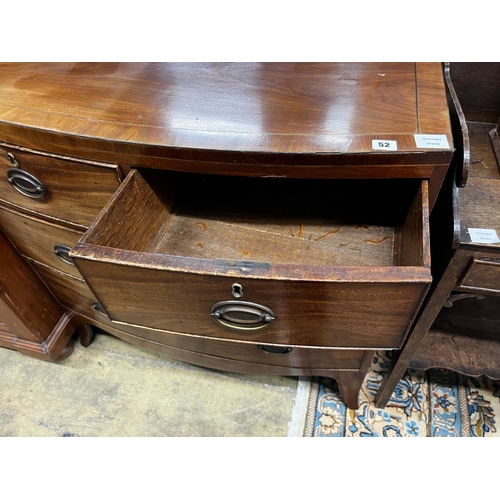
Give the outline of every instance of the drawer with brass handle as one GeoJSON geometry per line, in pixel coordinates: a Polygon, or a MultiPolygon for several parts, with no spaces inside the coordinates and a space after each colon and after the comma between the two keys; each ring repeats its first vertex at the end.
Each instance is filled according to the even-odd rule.
{"type": "Polygon", "coordinates": [[[337,182],[280,180],[280,184],[264,181],[213,176],[195,177],[185,174],[133,170],[70,254],[112,320],[156,329],[215,338],[239,340],[263,344],[371,349],[398,348],[431,281],[428,228],[427,181],[411,183],[401,197],[403,206],[397,206],[399,194],[390,183],[370,184],[337,182]],[[362,211],[358,202],[361,196],[364,202],[362,211]]]}
{"type": "Polygon", "coordinates": [[[93,319],[104,325],[111,325],[111,322],[102,307],[85,282],[82,280],[39,263],[28,259],[32,266],[40,276],[61,304],[66,307],[85,316],[93,319]]]}
{"type": "Polygon", "coordinates": [[[58,225],[39,220],[24,213],[20,213],[0,205],[0,225],[11,241],[23,255],[37,261],[82,279],[80,274],[69,256],[69,252],[82,235],[82,232],[58,225]]]}
{"type": "Polygon", "coordinates": [[[70,222],[85,228],[89,225],[117,188],[121,179],[121,171],[117,165],[66,157],[0,143],[0,198],[4,201],[46,216],[70,222]]]}

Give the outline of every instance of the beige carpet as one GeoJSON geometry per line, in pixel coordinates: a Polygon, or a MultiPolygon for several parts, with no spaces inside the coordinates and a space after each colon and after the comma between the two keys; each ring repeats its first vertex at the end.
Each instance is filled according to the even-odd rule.
{"type": "Polygon", "coordinates": [[[135,347],[106,334],[98,334],[89,348],[83,348],[77,343],[73,354],[61,363],[55,364],[37,360],[6,349],[0,349],[0,436],[66,436],[106,437],[111,436],[194,436],[299,436],[303,434],[308,393],[308,381],[290,377],[268,377],[226,373],[202,368],[175,361],[135,347]]]}

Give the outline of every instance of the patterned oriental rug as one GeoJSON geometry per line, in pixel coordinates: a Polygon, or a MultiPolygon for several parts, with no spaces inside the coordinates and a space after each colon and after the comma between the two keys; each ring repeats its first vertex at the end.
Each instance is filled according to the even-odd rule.
{"type": "Polygon", "coordinates": [[[385,409],[377,409],[373,402],[376,393],[389,366],[389,353],[376,353],[371,368],[365,379],[360,396],[360,406],[358,410],[349,410],[342,401],[336,382],[331,379],[323,378],[312,379],[310,396],[304,435],[308,437],[463,437],[500,437],[500,429],[497,429],[496,416],[500,414],[500,383],[484,377],[478,378],[467,377],[447,370],[435,369],[424,372],[409,370],[400,381],[385,409]]]}

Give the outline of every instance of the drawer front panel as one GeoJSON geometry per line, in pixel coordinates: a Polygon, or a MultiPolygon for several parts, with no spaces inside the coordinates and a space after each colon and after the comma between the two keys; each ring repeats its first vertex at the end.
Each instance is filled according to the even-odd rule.
{"type": "Polygon", "coordinates": [[[479,259],[474,258],[471,263],[471,264],[458,285],[460,290],[472,291],[476,291],[480,290],[486,292],[500,294],[500,260],[479,259]]]}
{"type": "Polygon", "coordinates": [[[30,150],[11,148],[0,145],[0,196],[3,200],[34,212],[75,223],[87,228],[118,187],[120,171],[116,165],[82,161],[53,155],[39,154],[30,150]],[[40,198],[33,198],[19,191],[14,185],[29,194],[38,193],[44,196],[40,198]]]}
{"type": "Polygon", "coordinates": [[[359,370],[366,352],[362,350],[346,350],[303,348],[289,348],[285,345],[278,346],[213,339],[201,338],[194,335],[181,335],[169,332],[140,328],[125,324],[113,323],[105,316],[92,309],[96,299],[86,284],[50,270],[35,263],[34,267],[62,304],[69,308],[95,320],[105,331],[107,326],[130,333],[144,339],[177,348],[210,355],[247,362],[301,368],[308,368],[313,367],[326,369],[359,370]]]}
{"type": "Polygon", "coordinates": [[[176,333],[133,327],[129,325],[113,323],[111,326],[153,342],[195,352],[246,362],[300,368],[336,369],[349,370],[360,370],[366,351],[360,350],[289,347],[285,345],[278,346],[266,344],[261,344],[205,338],[201,338],[194,335],[183,335],[176,333]]]}
{"type": "Polygon", "coordinates": [[[94,319],[105,324],[110,324],[109,318],[97,311],[93,306],[97,301],[94,295],[85,282],[75,279],[71,276],[63,274],[47,267],[31,262],[32,265],[61,304],[69,309],[94,319]]]}
{"type": "Polygon", "coordinates": [[[369,349],[398,347],[416,308],[427,287],[427,283],[391,283],[305,282],[234,278],[148,269],[77,259],[77,263],[112,320],[171,331],[217,338],[303,346],[348,347],[369,349]],[[255,330],[232,329],[217,322],[211,315],[213,306],[220,301],[235,299],[232,295],[233,284],[237,281],[243,292],[242,300],[259,304],[272,310],[276,319],[269,327],[255,330]]]}
{"type": "Polygon", "coordinates": [[[57,246],[68,247],[72,249],[83,233],[57,225],[42,222],[34,218],[17,213],[0,206],[0,225],[9,238],[22,254],[32,259],[82,279],[75,265],[62,259],[66,259],[64,249],[58,251],[62,258],[58,257],[54,249],[58,250],[57,246]]]}

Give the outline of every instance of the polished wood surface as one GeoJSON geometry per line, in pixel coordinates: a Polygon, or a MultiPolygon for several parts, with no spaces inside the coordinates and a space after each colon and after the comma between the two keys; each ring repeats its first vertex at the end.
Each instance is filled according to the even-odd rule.
{"type": "Polygon", "coordinates": [[[110,165],[54,155],[12,146],[0,143],[0,199],[8,203],[28,210],[38,215],[45,215],[63,221],[73,223],[84,230],[92,221],[118,186],[121,178],[121,173],[116,165],[110,165]],[[46,197],[39,199],[35,199],[25,196],[8,183],[8,171],[14,167],[8,156],[9,152],[14,157],[19,169],[35,177],[45,188],[47,192],[46,197]]]}
{"type": "Polygon", "coordinates": [[[20,253],[27,257],[80,278],[81,276],[76,267],[60,259],[53,250],[56,245],[62,245],[72,248],[82,236],[82,232],[66,227],[40,220],[32,216],[12,210],[0,204],[0,225],[9,238],[14,244],[20,253]]]}
{"type": "Polygon", "coordinates": [[[349,63],[169,64],[165,63],[15,64],[0,64],[0,91],[5,99],[0,104],[0,135],[7,142],[60,154],[119,164],[126,174],[131,166],[215,174],[266,177],[270,176],[306,178],[421,178],[430,180],[430,210],[433,206],[453,154],[453,144],[441,65],[437,63],[349,63]],[[445,135],[448,147],[418,148],[414,137],[415,133],[445,135]],[[374,141],[397,141],[397,151],[373,150],[374,141]]]}
{"type": "Polygon", "coordinates": [[[449,122],[440,65],[435,63],[90,63],[19,64],[0,64],[1,99],[0,114],[5,122],[77,136],[138,144],[226,151],[287,153],[372,152],[371,139],[399,139],[401,151],[416,151],[413,133],[449,134],[449,122]]]}
{"type": "Polygon", "coordinates": [[[67,356],[73,350],[68,344],[75,329],[71,321],[72,315],[67,313],[55,300],[51,293],[23,259],[0,229],[0,254],[2,258],[2,264],[0,268],[0,316],[5,327],[0,333],[0,345],[43,359],[53,361],[67,356]]]}
{"type": "Polygon", "coordinates": [[[43,265],[34,263],[34,268],[52,290],[61,303],[79,314],[72,320],[80,329],[84,345],[88,345],[93,334],[88,325],[92,325],[128,342],[183,361],[217,369],[235,370],[244,373],[263,373],[279,375],[322,374],[337,379],[346,403],[352,408],[358,408],[357,398],[360,388],[371,362],[374,353],[370,351],[314,348],[294,348],[289,354],[266,353],[255,343],[206,338],[195,335],[185,335],[173,332],[150,329],[124,323],[113,322],[92,308],[95,298],[86,284],[43,265]]]}
{"type": "Polygon", "coordinates": [[[331,282],[289,281],[216,276],[177,272],[138,266],[114,264],[81,259],[78,264],[99,301],[112,319],[128,323],[177,332],[192,333],[203,336],[280,344],[362,348],[398,348],[416,309],[419,305],[427,288],[428,283],[378,281],[352,282],[331,282]],[[264,330],[240,332],[219,326],[211,317],[212,306],[220,301],[232,299],[231,290],[236,281],[241,284],[249,301],[271,308],[278,319],[273,325],[264,330]]]}
{"type": "MultiPolygon", "coordinates": [[[[49,292],[37,281],[36,277],[2,231],[0,231],[0,246],[2,258],[2,264],[0,272],[0,290],[2,302],[12,309],[18,319],[15,324],[10,329],[26,340],[42,342],[47,339],[63,313],[63,311],[52,298],[49,292]]],[[[2,321],[7,323],[3,314],[2,321]]]]}
{"type": "Polygon", "coordinates": [[[59,271],[34,261],[30,261],[30,263],[42,280],[50,289],[60,304],[69,309],[88,318],[95,320],[106,326],[111,325],[109,318],[93,308],[93,304],[97,302],[96,298],[85,282],[65,273],[59,271]]]}
{"type": "Polygon", "coordinates": [[[313,348],[295,348],[286,354],[267,352],[259,348],[261,344],[238,341],[234,341],[206,338],[193,334],[179,334],[174,332],[144,328],[124,323],[112,322],[105,316],[96,312],[91,306],[96,300],[85,283],[75,282],[70,276],[66,276],[47,267],[35,264],[35,269],[49,286],[61,303],[74,311],[83,315],[97,326],[105,330],[110,328],[121,329],[127,332],[161,344],[182,349],[249,362],[292,366],[296,368],[314,366],[327,369],[346,369],[355,370],[360,369],[365,356],[365,350],[348,350],[313,348]]]}
{"type": "Polygon", "coordinates": [[[211,368],[282,375],[325,375],[336,379],[348,406],[357,408],[357,394],[376,348],[399,348],[430,283],[428,219],[453,156],[454,149],[443,70],[439,63],[223,63],[219,64],[147,63],[0,63],[0,215],[33,269],[68,311],[86,346],[92,339],[90,324],[99,326],[123,339],[211,368]],[[215,322],[210,314],[213,303],[233,298],[232,287],[236,280],[243,289],[245,299],[272,307],[277,316],[276,323],[260,331],[238,333],[215,322]],[[49,195],[43,200],[28,199],[10,187],[5,177],[13,164],[10,152],[23,171],[43,181],[49,195]],[[54,260],[51,239],[69,230],[73,237],[91,227],[72,251],[88,283],[54,260]],[[419,148],[414,134],[445,135],[448,144],[419,148]],[[258,346],[293,348],[288,354],[264,353],[258,346]],[[375,149],[391,140],[394,149],[375,149]]]}

